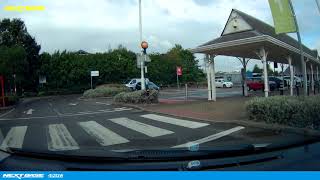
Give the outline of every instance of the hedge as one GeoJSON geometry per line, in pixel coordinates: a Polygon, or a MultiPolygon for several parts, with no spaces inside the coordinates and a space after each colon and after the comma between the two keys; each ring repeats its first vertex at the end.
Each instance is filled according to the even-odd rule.
{"type": "Polygon", "coordinates": [[[126,92],[130,90],[129,89],[123,85],[117,85],[111,84],[113,85],[106,85],[100,86],[95,89],[91,89],[86,91],[83,93],[83,97],[87,98],[104,97],[112,97],[122,92],[126,92]]]}
{"type": "Polygon", "coordinates": [[[114,97],[114,102],[120,103],[137,104],[147,104],[158,103],[158,91],[154,90],[149,90],[147,91],[143,90],[139,90],[141,91],[128,92],[124,92],[120,93],[114,97]]]}
{"type": "Polygon", "coordinates": [[[295,127],[302,128],[320,129],[320,96],[302,97],[278,96],[266,98],[255,98],[247,102],[246,105],[247,112],[249,116],[249,119],[256,121],[262,121],[267,123],[276,124],[286,125],[295,127]]]}

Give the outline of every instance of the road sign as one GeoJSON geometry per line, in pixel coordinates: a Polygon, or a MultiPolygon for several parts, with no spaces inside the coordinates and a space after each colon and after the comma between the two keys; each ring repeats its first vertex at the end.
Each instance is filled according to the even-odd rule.
{"type": "Polygon", "coordinates": [[[144,54],[142,55],[138,53],[137,55],[136,53],[137,61],[137,67],[140,68],[141,66],[141,62],[151,62],[151,60],[149,56],[144,54]]]}
{"type": "Polygon", "coordinates": [[[177,74],[178,76],[182,76],[182,67],[178,66],[176,69],[177,74]]]}
{"type": "Polygon", "coordinates": [[[99,71],[91,71],[91,76],[94,77],[98,77],[99,75],[99,71]]]}
{"type": "Polygon", "coordinates": [[[48,81],[46,81],[46,76],[39,76],[39,84],[44,84],[48,81]]]}

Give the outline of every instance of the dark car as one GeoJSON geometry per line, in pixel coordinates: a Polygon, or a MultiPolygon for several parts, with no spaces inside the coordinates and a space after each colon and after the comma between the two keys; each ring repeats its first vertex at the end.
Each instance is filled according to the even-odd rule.
{"type": "MultiPolygon", "coordinates": [[[[281,78],[273,77],[269,77],[269,81],[272,81],[276,83],[276,88],[279,89],[280,88],[282,83],[283,83],[283,80],[279,79],[281,78]]],[[[284,82],[284,87],[288,86],[287,85],[287,83],[285,80],[284,82]]]]}
{"type": "MultiPolygon", "coordinates": [[[[152,82],[148,82],[150,83],[146,83],[146,89],[151,89],[159,91],[160,89],[157,85],[152,82]]],[[[139,82],[138,84],[137,82],[135,89],[137,90],[141,90],[141,82],[139,82]]]]}
{"type": "Polygon", "coordinates": [[[156,83],[150,82],[148,84],[148,88],[151,89],[159,91],[160,89],[160,87],[155,84],[156,83]]]}

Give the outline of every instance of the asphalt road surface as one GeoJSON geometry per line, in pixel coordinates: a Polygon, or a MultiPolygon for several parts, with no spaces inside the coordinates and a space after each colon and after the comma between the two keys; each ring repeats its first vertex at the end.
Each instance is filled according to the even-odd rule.
{"type": "Polygon", "coordinates": [[[255,144],[265,146],[271,146],[275,144],[288,143],[292,140],[296,140],[305,138],[294,134],[279,134],[275,132],[228,123],[218,123],[201,121],[171,117],[167,115],[156,114],[126,107],[117,107],[110,105],[110,101],[106,99],[101,99],[83,100],[76,96],[62,96],[55,97],[27,100],[23,102],[14,109],[0,114],[0,148],[5,149],[8,147],[31,151],[42,152],[53,152],[70,153],[78,151],[92,153],[103,150],[121,150],[162,149],[187,148],[191,145],[197,144],[201,147],[213,147],[211,148],[249,144],[255,144]]]}

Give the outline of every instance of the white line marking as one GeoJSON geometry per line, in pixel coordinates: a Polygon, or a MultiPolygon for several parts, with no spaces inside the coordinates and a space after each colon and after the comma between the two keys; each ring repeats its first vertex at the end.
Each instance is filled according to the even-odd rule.
{"type": "Polygon", "coordinates": [[[0,149],[4,150],[8,147],[15,148],[22,148],[23,143],[25,135],[27,130],[27,126],[16,126],[11,128],[6,136],[3,141],[1,145],[0,149]]]}
{"type": "Polygon", "coordinates": [[[70,106],[75,106],[79,103],[69,103],[70,106]]]}
{"type": "Polygon", "coordinates": [[[50,124],[49,126],[47,139],[48,145],[48,150],[53,151],[60,151],[75,150],[79,149],[79,147],[77,143],[73,138],[68,130],[64,124],[50,124]]]}
{"type": "Polygon", "coordinates": [[[115,119],[110,119],[110,121],[128,128],[146,135],[150,137],[157,137],[174,133],[174,132],[164,129],[153,126],[136,121],[126,118],[113,118],[115,119]]]}
{"type": "Polygon", "coordinates": [[[109,103],[97,102],[96,103],[96,104],[100,104],[109,106],[110,104],[109,103]]]}
{"type": "Polygon", "coordinates": [[[29,109],[26,113],[28,115],[30,115],[34,112],[32,111],[36,111],[33,109],[29,109]]]}
{"type": "Polygon", "coordinates": [[[89,121],[87,122],[79,122],[79,124],[90,136],[94,137],[99,144],[103,146],[107,146],[119,144],[127,143],[130,141],[126,139],[101,125],[94,121],[89,121]]]}
{"type": "Polygon", "coordinates": [[[0,128],[0,143],[1,145],[4,139],[3,133],[2,132],[0,128]]]}
{"type": "Polygon", "coordinates": [[[185,120],[174,118],[163,116],[158,115],[154,114],[146,114],[148,115],[144,115],[140,116],[142,117],[157,121],[171,124],[185,127],[189,128],[194,129],[210,125],[207,123],[203,123],[191,121],[185,120]]]}
{"type": "Polygon", "coordinates": [[[0,117],[3,117],[7,115],[15,110],[15,108],[14,108],[9,111],[5,113],[0,115],[0,117]]]}
{"type": "Polygon", "coordinates": [[[99,112],[87,113],[83,113],[67,114],[62,114],[58,116],[50,116],[34,117],[17,118],[1,118],[0,121],[3,120],[21,120],[38,119],[45,119],[49,118],[66,117],[83,116],[88,115],[101,114],[117,112],[126,111],[133,110],[130,108],[126,109],[122,109],[112,110],[104,110],[99,112]]]}
{"type": "Polygon", "coordinates": [[[200,144],[208,142],[221,138],[230,134],[236,132],[245,128],[246,127],[239,126],[225,131],[219,132],[221,133],[214,134],[210,136],[194,141],[179,145],[172,147],[173,148],[178,148],[189,147],[196,144],[200,145],[200,144]]]}

